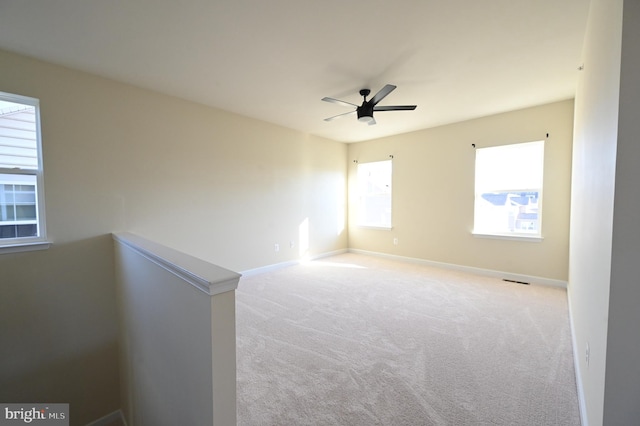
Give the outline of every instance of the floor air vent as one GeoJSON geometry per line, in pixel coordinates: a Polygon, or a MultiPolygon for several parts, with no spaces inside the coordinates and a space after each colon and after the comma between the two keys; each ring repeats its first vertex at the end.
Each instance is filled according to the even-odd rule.
{"type": "Polygon", "coordinates": [[[503,281],[514,283],[526,285],[530,285],[530,283],[521,281],[514,280],[508,279],[503,279],[503,281]]]}

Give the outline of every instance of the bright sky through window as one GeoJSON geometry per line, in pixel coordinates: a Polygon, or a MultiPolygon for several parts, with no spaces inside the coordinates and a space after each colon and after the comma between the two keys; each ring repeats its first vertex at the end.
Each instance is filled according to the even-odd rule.
{"type": "Polygon", "coordinates": [[[358,190],[359,194],[358,213],[358,225],[363,226],[386,228],[391,228],[391,223],[392,201],[391,197],[392,183],[392,161],[389,160],[375,162],[363,163],[358,164],[358,190]]]}
{"type": "Polygon", "coordinates": [[[544,141],[540,141],[476,149],[475,192],[474,229],[475,234],[526,236],[541,236],[541,202],[544,162],[544,141]]]}

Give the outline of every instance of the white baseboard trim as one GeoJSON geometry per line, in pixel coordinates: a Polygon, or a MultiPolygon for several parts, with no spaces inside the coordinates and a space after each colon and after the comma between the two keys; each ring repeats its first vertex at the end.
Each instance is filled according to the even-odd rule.
{"type": "Polygon", "coordinates": [[[586,402],[584,393],[584,389],[580,372],[579,367],[580,352],[578,348],[575,331],[572,311],[570,294],[568,293],[567,302],[568,306],[570,325],[570,329],[572,340],[574,367],[580,415],[581,421],[581,426],[588,426],[588,421],[586,409],[586,402]]]}
{"type": "Polygon", "coordinates": [[[460,265],[402,256],[364,250],[349,248],[324,253],[316,255],[303,259],[296,259],[247,270],[240,272],[243,277],[247,277],[296,265],[304,261],[315,260],[349,252],[354,253],[372,256],[383,257],[395,260],[426,265],[465,272],[497,278],[525,282],[533,284],[551,286],[566,289],[568,285],[566,281],[552,279],[541,277],[527,275],[460,265]]]}
{"type": "Polygon", "coordinates": [[[242,276],[241,280],[243,278],[260,274],[273,271],[295,265],[299,264],[301,262],[298,260],[293,260],[264,266],[252,269],[241,271],[239,272],[242,276]]]}
{"type": "Polygon", "coordinates": [[[497,278],[530,283],[531,284],[550,286],[566,289],[568,285],[566,281],[506,272],[494,270],[466,266],[422,259],[369,251],[357,249],[349,249],[348,251],[352,253],[382,257],[395,260],[419,264],[470,273],[497,278]]]}
{"type": "Polygon", "coordinates": [[[87,426],[107,426],[112,423],[117,421],[121,421],[123,425],[127,425],[122,412],[120,409],[119,409],[85,425],[87,426]]]}
{"type": "Polygon", "coordinates": [[[279,263],[242,271],[239,273],[244,277],[251,276],[273,271],[287,267],[297,265],[305,261],[315,260],[336,255],[347,253],[349,249],[342,249],[334,251],[327,252],[315,255],[302,259],[296,259],[279,263]]]}

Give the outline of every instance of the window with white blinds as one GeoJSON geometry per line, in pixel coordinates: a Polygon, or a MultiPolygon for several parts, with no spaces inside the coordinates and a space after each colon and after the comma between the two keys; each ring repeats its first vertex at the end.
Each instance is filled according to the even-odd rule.
{"type": "Polygon", "coordinates": [[[43,182],[40,129],[39,122],[39,100],[32,98],[0,92],[0,247],[19,245],[27,243],[45,241],[43,182]]]}
{"type": "Polygon", "coordinates": [[[530,142],[476,149],[475,181],[474,234],[485,235],[529,237],[541,238],[541,224],[544,159],[544,141],[530,142]]]}

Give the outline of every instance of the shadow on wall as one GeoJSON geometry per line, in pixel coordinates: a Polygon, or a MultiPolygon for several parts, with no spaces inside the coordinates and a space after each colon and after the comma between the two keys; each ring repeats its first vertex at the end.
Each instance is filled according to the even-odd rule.
{"type": "Polygon", "coordinates": [[[116,309],[113,246],[111,234],[54,246],[48,250],[0,256],[0,402],[37,402],[70,403],[70,425],[83,425],[119,408],[119,388],[117,342],[118,329],[116,309]]]}

